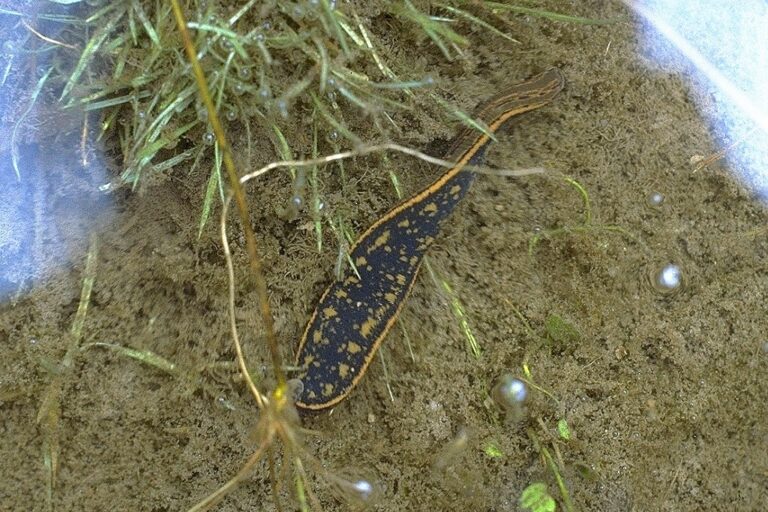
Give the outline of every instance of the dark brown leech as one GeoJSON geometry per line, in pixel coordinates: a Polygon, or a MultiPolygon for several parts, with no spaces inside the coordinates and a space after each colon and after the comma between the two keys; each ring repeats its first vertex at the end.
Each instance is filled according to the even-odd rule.
{"type": "MultiPolygon", "coordinates": [[[[465,166],[479,164],[490,141],[489,135],[465,127],[455,138],[445,158],[457,162],[433,183],[389,211],[364,232],[351,249],[350,255],[360,277],[350,267],[342,279],[331,284],[323,294],[309,322],[298,347],[295,364],[305,369],[299,377],[303,383],[303,390],[296,403],[300,409],[319,410],[336,405],[348,395],[365,373],[376,351],[397,318],[417,276],[423,257],[444,222],[467,192],[476,175],[470,172],[461,172],[465,166]]],[[[494,132],[511,117],[540,107],[550,102],[564,87],[564,78],[558,69],[551,69],[525,82],[511,87],[481,104],[474,117],[487,124],[490,133],[494,132]]]]}

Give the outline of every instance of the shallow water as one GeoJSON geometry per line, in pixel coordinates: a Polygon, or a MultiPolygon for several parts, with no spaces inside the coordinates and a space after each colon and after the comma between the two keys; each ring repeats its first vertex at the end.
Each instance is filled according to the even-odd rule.
{"type": "MultiPolygon", "coordinates": [[[[489,150],[487,164],[510,169],[544,166],[548,174],[517,178],[481,175],[428,256],[433,269],[456,291],[483,355],[472,357],[448,297],[426,271],[422,273],[396,327],[390,334],[375,362],[357,390],[331,413],[304,417],[303,425],[321,434],[307,437],[308,448],[325,463],[355,475],[356,467],[379,476],[385,491],[375,510],[513,510],[525,486],[542,480],[559,500],[556,483],[534,446],[531,434],[553,453],[577,510],[759,510],[768,506],[768,449],[765,318],[767,253],[765,209],[720,160],[695,172],[691,161],[724,148],[697,111],[693,99],[707,94],[693,91],[671,70],[650,70],[639,54],[631,22],[589,27],[520,16],[513,26],[519,46],[475,38],[460,73],[436,58],[439,76],[452,76],[457,102],[467,110],[498,88],[556,64],[569,83],[554,103],[518,119],[489,150]],[[530,387],[522,419],[510,423],[488,397],[496,380],[507,372],[522,377],[524,362],[542,392],[530,387]],[[669,263],[679,266],[683,287],[670,293],[653,286],[653,277],[669,263]],[[565,418],[573,435],[569,442],[558,438],[556,424],[565,418]],[[589,195],[589,223],[581,193],[564,175],[576,180],[589,195]],[[529,254],[532,236],[543,236],[529,254]]],[[[80,345],[110,343],[153,352],[176,364],[174,375],[97,345],[79,353],[61,385],[59,472],[52,499],[56,510],[186,510],[234,475],[255,447],[251,437],[259,411],[237,377],[226,317],[227,278],[215,225],[197,239],[197,222],[206,178],[177,168],[166,182],[136,192],[113,193],[114,221],[100,231],[96,279],[80,345]]],[[[54,275],[0,308],[0,429],[0,500],[6,510],[44,510],[47,489],[41,430],[35,419],[56,365],[66,350],[79,300],[88,236],[74,229],[72,252],[54,275]]],[[[331,245],[318,255],[309,217],[286,223],[273,213],[285,203],[290,178],[274,172],[249,187],[253,224],[262,249],[278,335],[287,361],[319,296],[332,277],[337,254],[331,245]]],[[[347,166],[353,179],[347,191],[359,200],[346,208],[359,233],[397,201],[381,159],[358,159],[347,166]]],[[[240,327],[249,361],[268,361],[241,245],[236,250],[240,327]]],[[[268,470],[263,464],[217,510],[272,510],[268,470]]],[[[399,155],[389,160],[408,193],[430,182],[440,170],[399,155]]],[[[435,122],[418,118],[403,122],[402,141],[417,147],[449,134],[424,131],[435,122]]],[[[36,156],[38,173],[73,172],[68,160],[51,150],[36,156]]],[[[624,9],[596,1],[579,15],[629,19],[624,9]]],[[[270,144],[256,141],[254,169],[275,158],[270,144]]],[[[46,261],[51,247],[40,241],[28,261],[46,261]]],[[[319,494],[328,510],[346,510],[319,485],[319,494]]],[[[66,182],[58,191],[88,188],[81,182],[66,182]]],[[[43,226],[55,215],[43,208],[43,226]]]]}

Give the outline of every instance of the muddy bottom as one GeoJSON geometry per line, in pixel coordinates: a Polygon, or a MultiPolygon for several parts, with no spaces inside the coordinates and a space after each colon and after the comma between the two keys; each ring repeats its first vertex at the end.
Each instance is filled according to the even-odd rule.
{"type": "MultiPolygon", "coordinates": [[[[489,150],[487,164],[506,169],[545,167],[548,173],[518,178],[481,175],[428,255],[436,279],[423,269],[402,314],[358,388],[332,412],[302,417],[304,446],[320,463],[345,479],[363,475],[379,483],[381,494],[373,510],[516,510],[524,488],[539,481],[566,508],[551,466],[561,475],[575,510],[762,510],[768,508],[766,301],[768,258],[765,210],[720,161],[694,172],[691,157],[709,155],[723,146],[696,111],[693,93],[679,76],[645,66],[629,22],[590,27],[521,17],[514,26],[519,45],[474,41],[472,63],[459,75],[443,63],[440,75],[452,77],[455,101],[467,110],[500,88],[553,66],[561,68],[569,83],[554,103],[519,118],[489,150]],[[522,409],[506,414],[489,397],[493,385],[505,373],[524,378],[528,367],[528,397],[522,409]],[[683,285],[672,292],[653,285],[654,276],[669,263],[680,268],[683,285]],[[467,328],[480,346],[479,358],[468,349],[467,328]],[[557,433],[560,419],[568,423],[570,440],[557,433]]],[[[98,192],[66,158],[30,147],[29,193],[21,199],[6,190],[5,211],[30,211],[23,231],[29,254],[8,242],[3,279],[11,288],[0,311],[0,501],[2,510],[47,510],[48,464],[59,465],[51,499],[54,510],[185,511],[233,477],[258,446],[259,409],[238,375],[227,317],[227,274],[215,220],[197,235],[206,176],[177,168],[161,183],[134,191],[98,192]],[[73,335],[89,247],[95,263],[93,288],[79,337],[73,335]],[[96,223],[62,218],[62,203],[76,190],[84,194],[82,213],[96,223]],[[57,442],[58,461],[43,457],[57,442]],[[18,276],[45,263],[52,270],[18,276]],[[52,173],[67,177],[55,185],[47,179],[52,173]]],[[[338,252],[330,232],[320,253],[309,213],[287,223],[275,214],[290,198],[290,177],[276,170],[248,186],[254,229],[260,244],[282,357],[289,362],[316,301],[333,277],[338,252]]],[[[391,154],[388,162],[371,156],[347,162],[349,204],[341,205],[358,234],[398,200],[387,173],[397,171],[407,195],[432,181],[441,170],[405,156],[391,154]]],[[[264,390],[274,385],[240,231],[233,229],[238,323],[248,362],[264,390]]],[[[265,458],[216,510],[275,510],[269,468],[265,458]]],[[[306,463],[315,495],[326,511],[355,508],[337,497],[320,470],[306,463]]],[[[272,451],[285,510],[296,510],[294,479],[279,452],[272,451]]],[[[422,118],[397,141],[420,147],[447,134],[424,131],[435,122],[422,118]]],[[[597,4],[579,15],[629,19],[625,11],[597,4]]],[[[250,167],[257,168],[275,158],[270,146],[257,144],[250,167]]],[[[120,171],[116,164],[104,161],[108,181],[120,171]]]]}

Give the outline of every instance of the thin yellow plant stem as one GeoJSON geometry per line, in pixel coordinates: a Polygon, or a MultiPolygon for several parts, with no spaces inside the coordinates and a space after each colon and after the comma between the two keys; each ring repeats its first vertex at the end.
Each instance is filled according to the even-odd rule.
{"type": "MultiPolygon", "coordinates": [[[[204,74],[197,57],[193,42],[189,33],[184,15],[178,0],[172,0],[172,5],[178,28],[202,98],[208,112],[208,117],[222,153],[232,192],[235,198],[243,230],[245,235],[247,251],[259,298],[260,308],[272,361],[272,366],[277,382],[275,396],[279,398],[283,397],[287,389],[286,379],[283,370],[274,329],[273,318],[268,299],[267,286],[255,237],[251,228],[247,203],[235,169],[232,153],[216,111],[204,74]]],[[[240,369],[252,390],[256,388],[251,381],[242,353],[238,352],[238,361],[240,369]]]]}

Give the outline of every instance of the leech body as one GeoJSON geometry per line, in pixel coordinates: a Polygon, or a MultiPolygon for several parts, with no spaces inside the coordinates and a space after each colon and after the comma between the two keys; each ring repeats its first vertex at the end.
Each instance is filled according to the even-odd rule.
{"type": "MultiPolygon", "coordinates": [[[[467,192],[476,175],[470,172],[462,172],[465,166],[480,164],[490,139],[489,135],[470,128],[464,128],[454,139],[451,147],[444,159],[457,162],[433,183],[389,211],[364,232],[349,251],[357,270],[349,268],[342,279],[334,282],[324,292],[303,334],[296,356],[296,365],[305,369],[299,377],[303,383],[303,390],[296,403],[299,409],[319,410],[335,406],[349,394],[365,373],[379,346],[396,320],[417,276],[423,257],[444,222],[467,192]]],[[[486,124],[491,134],[513,116],[538,108],[550,102],[564,86],[564,80],[559,70],[551,69],[521,84],[513,86],[479,106],[474,116],[486,124]]]]}

